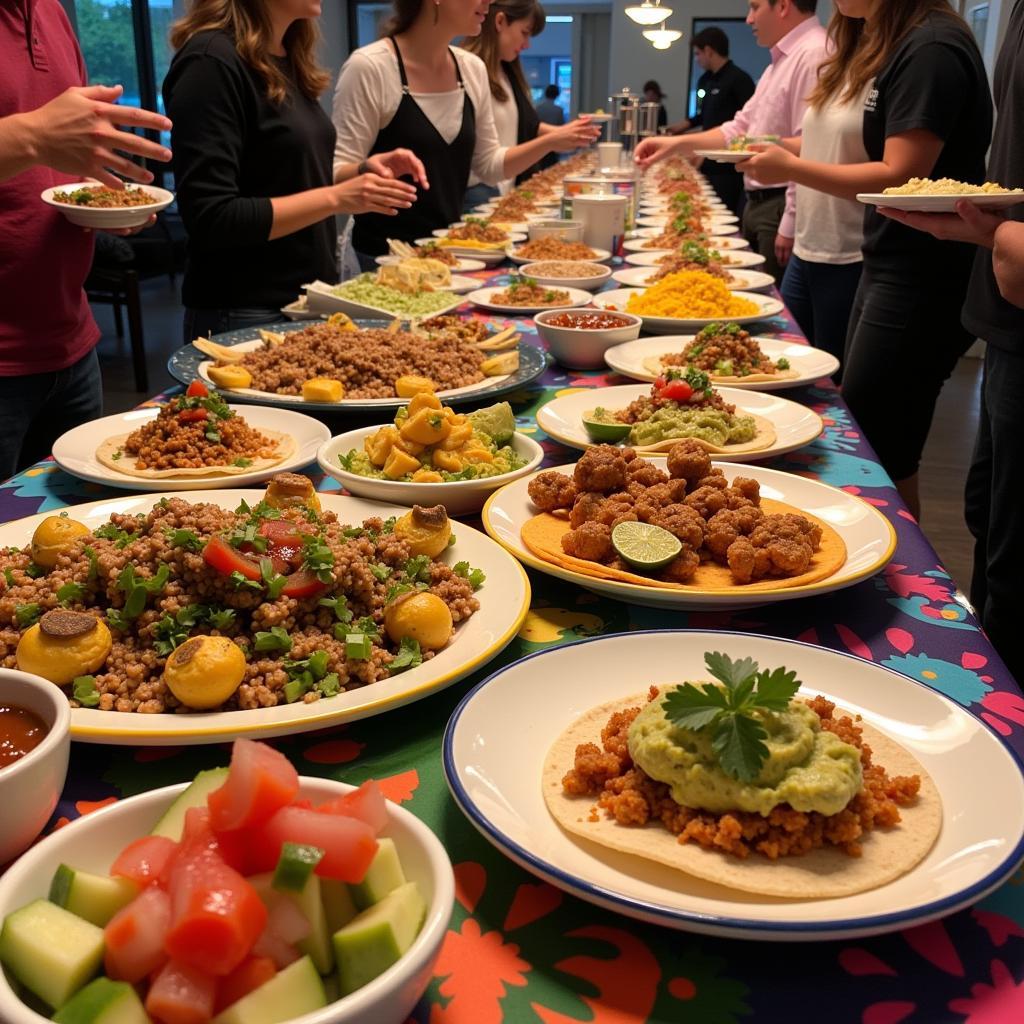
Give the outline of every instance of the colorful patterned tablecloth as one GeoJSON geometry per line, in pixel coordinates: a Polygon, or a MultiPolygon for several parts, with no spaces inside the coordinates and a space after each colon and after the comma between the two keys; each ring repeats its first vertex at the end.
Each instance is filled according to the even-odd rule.
{"type": "MultiPolygon", "coordinates": [[[[421,817],[446,844],[457,875],[457,902],[433,980],[413,1019],[428,1024],[624,1024],[648,1020],[716,1024],[807,1021],[1002,1024],[1024,1021],[1024,870],[972,909],[931,924],[876,939],[791,945],[719,940],[646,925],[599,909],[534,879],[492,848],[463,817],[447,791],[441,767],[441,737],[449,714],[464,694],[488,673],[531,652],[593,635],[662,627],[723,628],[800,639],[860,656],[922,681],[970,710],[1024,756],[1024,699],[934,551],[903,504],[830,381],[785,393],[821,413],[827,429],[812,445],[768,464],[838,486],[877,506],[897,529],[898,543],[892,563],[874,578],[826,597],[737,612],[675,613],[620,604],[532,571],[533,604],[519,636],[490,665],[456,686],[416,704],[347,726],[277,741],[302,773],[352,782],[379,779],[390,797],[421,817]]],[[[191,778],[198,770],[227,762],[227,746],[126,748],[74,744],[68,782],[51,828],[127,796],[191,778]]],[[[72,478],[47,461],[0,485],[0,522],[105,496],[113,492],[72,478]]],[[[611,374],[567,372],[552,366],[535,386],[513,397],[520,427],[544,443],[549,466],[575,461],[578,455],[543,437],[533,418],[540,405],[565,388],[597,388],[626,381],[611,374]]],[[[778,334],[799,337],[793,324],[780,320],[773,324],[778,334]]],[[[317,478],[321,490],[337,489],[334,481],[317,478]]],[[[529,328],[524,339],[540,344],[529,328]]]]}

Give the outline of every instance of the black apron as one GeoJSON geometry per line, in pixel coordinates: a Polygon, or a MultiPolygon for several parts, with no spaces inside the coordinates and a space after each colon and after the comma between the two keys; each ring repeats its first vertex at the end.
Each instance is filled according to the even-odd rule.
{"type": "MultiPolygon", "coordinates": [[[[539,134],[540,119],[530,98],[523,90],[509,63],[501,62],[517,109],[517,145],[531,141],[539,134]]],[[[518,185],[545,167],[557,161],[556,154],[550,154],[554,159],[548,162],[543,158],[517,176],[514,182],[518,185]]]]}
{"type": "Polygon", "coordinates": [[[458,62],[453,55],[459,88],[463,91],[463,112],[460,130],[452,142],[447,143],[411,95],[401,54],[394,39],[389,39],[395,51],[402,88],[402,98],[393,118],[378,134],[369,156],[403,147],[412,150],[424,165],[430,186],[427,190],[421,188],[412,207],[398,211],[396,216],[373,213],[359,214],[354,217],[353,246],[357,252],[372,256],[387,253],[387,238],[394,238],[413,243],[417,238],[430,236],[433,229],[445,227],[459,220],[476,143],[475,111],[464,84],[458,62]]]}

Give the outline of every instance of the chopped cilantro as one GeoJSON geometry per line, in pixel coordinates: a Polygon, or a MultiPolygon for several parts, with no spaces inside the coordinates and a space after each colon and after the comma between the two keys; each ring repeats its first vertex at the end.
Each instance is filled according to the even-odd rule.
{"type": "Polygon", "coordinates": [[[319,600],[318,604],[321,606],[332,608],[339,623],[348,623],[352,621],[353,615],[352,611],[348,608],[347,601],[344,596],[338,596],[334,597],[324,597],[319,600]]]}
{"type": "Polygon", "coordinates": [[[786,370],[790,369],[791,363],[786,357],[778,359],[776,365],[779,370],[786,370]]]}
{"type": "Polygon", "coordinates": [[[293,643],[288,632],[282,626],[274,626],[268,631],[256,631],[254,647],[257,652],[289,652],[293,643]]]}
{"type": "Polygon", "coordinates": [[[366,660],[370,658],[372,651],[372,641],[370,637],[363,633],[348,633],[345,637],[345,649],[346,657],[352,660],[366,660]]]}
{"type": "Polygon", "coordinates": [[[16,625],[20,628],[25,628],[34,624],[39,619],[41,612],[41,607],[37,602],[30,603],[20,603],[15,606],[14,617],[16,625]]]}
{"type": "Polygon", "coordinates": [[[237,569],[230,574],[229,579],[236,589],[241,589],[246,588],[258,590],[262,589],[262,581],[251,580],[237,569]]]}
{"type": "Polygon", "coordinates": [[[481,570],[477,568],[472,568],[467,561],[460,561],[453,566],[453,570],[456,574],[469,581],[474,591],[480,588],[486,579],[485,573],[481,570]]]}
{"type": "Polygon", "coordinates": [[[187,529],[166,528],[164,532],[173,547],[180,547],[193,552],[197,552],[201,551],[203,547],[203,543],[199,536],[193,530],[187,529]]]}
{"type": "Polygon", "coordinates": [[[98,576],[98,558],[94,549],[90,546],[84,546],[83,552],[89,561],[90,565],[87,578],[90,582],[98,576]]]}
{"type": "Polygon", "coordinates": [[[341,688],[339,676],[335,671],[326,675],[315,684],[315,688],[325,697],[331,697],[336,695],[340,692],[341,688]]]}
{"type": "Polygon", "coordinates": [[[26,574],[33,579],[37,579],[45,575],[47,570],[43,567],[32,561],[25,570],[26,574]]]}
{"type": "Polygon", "coordinates": [[[114,541],[119,549],[123,549],[129,543],[135,539],[134,535],[122,529],[112,522],[108,522],[98,527],[93,531],[93,535],[98,538],[114,541]]]}
{"type": "Polygon", "coordinates": [[[288,582],[287,577],[274,571],[272,561],[269,557],[262,557],[260,561],[261,577],[266,586],[268,599],[273,601],[277,599],[288,582]]]}
{"type": "Polygon", "coordinates": [[[303,566],[313,572],[321,583],[329,584],[333,583],[333,575],[331,571],[334,565],[334,556],[330,547],[317,535],[310,534],[303,536],[302,542],[303,548],[303,566]]]}
{"type": "Polygon", "coordinates": [[[422,663],[422,655],[418,641],[410,637],[403,637],[400,643],[399,651],[388,666],[390,672],[394,674],[417,666],[422,663]]]}
{"type": "Polygon", "coordinates": [[[117,449],[111,456],[111,460],[118,461],[123,457],[123,452],[121,449],[117,449]]]}
{"type": "Polygon", "coordinates": [[[4,568],[3,572],[6,583],[9,588],[14,588],[17,584],[13,574],[13,570],[10,568],[4,568]]]}
{"type": "Polygon", "coordinates": [[[240,468],[246,468],[252,465],[253,460],[245,457],[239,457],[232,461],[231,465],[240,468]]]}
{"type": "Polygon", "coordinates": [[[85,587],[80,583],[72,581],[63,585],[57,590],[56,595],[58,600],[61,604],[66,606],[75,601],[81,601],[85,591],[85,587]]]}
{"type": "Polygon", "coordinates": [[[391,575],[392,571],[391,567],[381,563],[370,563],[369,567],[372,574],[378,581],[382,582],[388,579],[391,575]]]}
{"type": "Polygon", "coordinates": [[[74,678],[73,683],[73,697],[81,705],[85,707],[96,707],[100,701],[100,696],[94,675],[84,675],[74,678]]]}

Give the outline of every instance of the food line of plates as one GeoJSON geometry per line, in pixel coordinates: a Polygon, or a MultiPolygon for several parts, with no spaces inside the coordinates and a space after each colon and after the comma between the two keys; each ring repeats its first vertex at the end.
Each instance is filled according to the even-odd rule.
{"type": "MultiPolygon", "coordinates": [[[[755,264],[731,233],[716,234],[707,186],[684,165],[668,164],[645,181],[637,236],[626,242],[627,268],[610,272],[607,252],[538,247],[552,275],[483,288],[466,296],[479,309],[535,318],[537,331],[563,365],[607,366],[641,383],[563,393],[538,410],[538,426],[582,455],[577,464],[540,471],[543,452],[502,400],[544,371],[543,354],[518,336],[528,325],[457,317],[444,287],[505,230],[499,259],[528,260],[499,210],[393,256],[382,279],[307,291],[307,313],[322,300],[327,318],[208,339],[175,355],[170,368],[188,388],[161,407],[106,418],[63,436],[53,452],[63,470],[127,494],[0,526],[2,644],[19,668],[58,684],[73,739],[110,744],[181,744],[285,736],[386,712],[445,688],[493,659],[521,628],[531,600],[524,565],[609,599],[674,610],[735,609],[827,594],[874,575],[892,558],[896,536],[883,514],[855,494],[749,463],[806,446],[823,430],[818,414],[778,393],[829,375],[836,367],[826,353],[744,330],[782,309],[772,298],[737,287],[755,264]],[[381,413],[379,422],[335,435],[303,411],[381,413]],[[317,494],[300,470],[314,460],[351,495],[317,494]],[[446,302],[412,315],[409,303],[433,294],[446,302]],[[453,519],[481,510],[485,533],[453,519]]],[[[966,904],[1002,882],[1021,861],[1021,771],[997,739],[959,706],[881,667],[768,637],[662,630],[558,648],[502,668],[460,702],[444,736],[444,773],[459,808],[494,845],[541,878],[606,908],[673,927],[755,938],[833,937],[890,930],[966,904]],[[981,766],[1007,812],[1000,820],[970,800],[964,781],[981,766]],[[942,866],[965,847],[979,851],[954,879],[942,866]],[[952,729],[964,739],[954,750],[930,740],[952,729]],[[781,732],[805,751],[795,759],[775,742],[781,732]],[[826,785],[810,779],[823,763],[836,769],[826,785]]],[[[321,1010],[331,1019],[403,1020],[428,980],[452,911],[451,865],[434,837],[398,808],[366,810],[378,795],[318,780],[297,780],[278,810],[290,821],[312,812],[292,800],[349,801],[341,815],[375,820],[378,851],[395,849],[378,898],[368,904],[332,921],[327,946],[299,932],[258,936],[275,972],[246,994],[269,1006],[280,990],[289,1009],[266,1024],[321,1010]],[[340,965],[367,954],[362,914],[383,919],[393,956],[369,946],[384,970],[355,984],[340,965]]],[[[261,745],[236,747],[217,791],[199,784],[126,800],[38,844],[0,882],[0,917],[19,913],[33,895],[75,917],[99,913],[90,894],[80,903],[50,880],[67,859],[103,893],[113,859],[183,798],[174,842],[191,807],[215,817],[252,782],[253,765],[288,774],[261,745]]],[[[110,922],[141,898],[132,889],[103,922],[43,980],[26,965],[62,921],[47,907],[16,919],[0,941],[0,1017],[33,1024],[91,988],[134,1023],[124,964],[96,978],[110,922]]],[[[266,838],[256,810],[236,807],[251,835],[266,838]]],[[[277,890],[264,901],[279,927],[286,915],[277,890]]],[[[312,867],[300,875],[305,899],[321,886],[312,867]]],[[[249,1022],[257,1004],[240,997],[234,1014],[249,1022]]],[[[532,216],[521,192],[507,203],[511,213],[532,216]]],[[[304,826],[280,839],[315,846],[304,826]]],[[[155,982],[142,996],[147,1007],[165,997],[155,982]]],[[[334,836],[314,833],[332,857],[334,836]]]]}

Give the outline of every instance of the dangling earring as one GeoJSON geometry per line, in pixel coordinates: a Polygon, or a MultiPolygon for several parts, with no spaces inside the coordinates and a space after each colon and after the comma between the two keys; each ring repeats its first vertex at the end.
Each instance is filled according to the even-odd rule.
{"type": "Polygon", "coordinates": [[[434,0],[433,24],[438,25],[439,15],[440,0],[434,0]]]}

